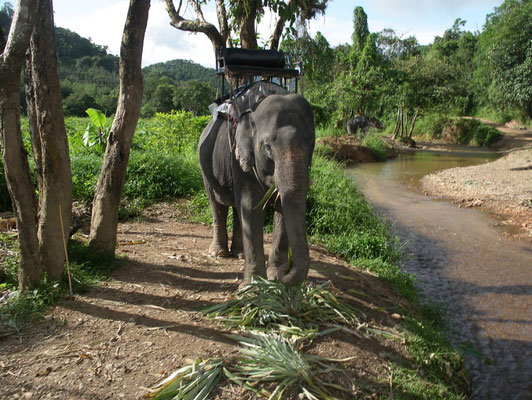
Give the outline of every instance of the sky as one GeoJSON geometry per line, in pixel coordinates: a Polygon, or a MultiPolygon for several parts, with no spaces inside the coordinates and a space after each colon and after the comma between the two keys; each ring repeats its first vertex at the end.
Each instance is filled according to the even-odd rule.
{"type": "MultiPolygon", "coordinates": [[[[463,29],[471,31],[481,31],[487,15],[503,3],[503,0],[332,0],[324,15],[310,22],[309,29],[313,37],[319,30],[333,47],[350,41],[353,30],[353,11],[356,6],[362,6],[368,16],[368,24],[370,32],[377,32],[391,27],[401,37],[415,36],[421,44],[432,43],[435,36],[440,36],[459,18],[468,21],[463,29]]],[[[99,45],[107,46],[110,53],[118,55],[124,23],[126,18],[129,0],[53,0],[55,25],[69,29],[99,45]]],[[[175,59],[191,60],[207,67],[215,68],[214,54],[211,43],[205,35],[182,32],[170,26],[169,19],[163,0],[152,0],[145,40],[142,66],[175,59]]],[[[263,42],[268,39],[274,20],[271,16],[266,15],[259,26],[263,42]]],[[[214,5],[204,11],[206,20],[215,23],[216,19],[214,5]]],[[[0,4],[7,2],[15,4],[16,0],[0,0],[0,4]]]]}

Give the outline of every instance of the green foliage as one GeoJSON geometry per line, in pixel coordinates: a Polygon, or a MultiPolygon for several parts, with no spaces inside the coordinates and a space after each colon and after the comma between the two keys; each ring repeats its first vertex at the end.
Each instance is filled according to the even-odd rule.
{"type": "Polygon", "coordinates": [[[372,154],[377,161],[384,161],[388,158],[388,154],[389,146],[385,143],[377,132],[370,131],[362,140],[362,144],[370,149],[372,154]]]}
{"type": "Polygon", "coordinates": [[[354,10],[354,20],[353,18],[354,30],[352,38],[355,51],[362,51],[366,44],[369,33],[369,30],[367,22],[367,15],[364,10],[362,6],[357,6],[354,10]]]}
{"type": "Polygon", "coordinates": [[[43,312],[56,302],[60,298],[66,294],[65,287],[58,283],[50,283],[44,280],[40,287],[31,291],[26,291],[16,294],[4,303],[0,304],[0,323],[15,331],[20,331],[28,323],[41,318],[43,312]]]}
{"type": "Polygon", "coordinates": [[[494,143],[502,137],[502,134],[496,129],[487,125],[486,125],[479,121],[474,119],[457,119],[453,122],[454,124],[453,135],[458,143],[463,144],[467,144],[471,143],[478,146],[487,147],[494,143]]]}
{"type": "Polygon", "coordinates": [[[213,86],[207,83],[195,80],[191,80],[182,83],[176,88],[173,101],[176,109],[191,112],[195,115],[204,115],[209,114],[208,106],[212,103],[216,95],[216,91],[213,86]]]}
{"type": "Polygon", "coordinates": [[[90,108],[99,108],[99,106],[94,98],[90,95],[82,91],[71,94],[63,101],[63,111],[66,116],[82,116],[86,115],[86,110],[90,108]]]}
{"type": "Polygon", "coordinates": [[[386,262],[390,262],[396,259],[397,255],[385,225],[374,215],[373,211],[360,192],[340,168],[338,164],[319,156],[314,156],[311,174],[314,183],[309,187],[307,218],[307,227],[310,238],[325,245],[328,249],[352,261],[360,259],[380,259],[386,262]]]}
{"type": "Polygon", "coordinates": [[[91,147],[97,144],[102,150],[107,143],[108,138],[112,123],[107,121],[105,114],[99,110],[92,108],[88,108],[86,112],[90,119],[90,121],[85,130],[83,137],[83,142],[86,147],[91,147]]]}
{"type": "Polygon", "coordinates": [[[419,120],[415,127],[414,134],[421,135],[428,135],[432,139],[440,139],[442,135],[444,128],[452,123],[452,119],[443,115],[434,113],[430,113],[422,116],[419,120]]]}
{"type": "MultiPolygon", "coordinates": [[[[29,322],[39,319],[44,311],[68,294],[66,273],[62,282],[49,282],[45,276],[37,289],[16,294],[0,305],[0,323],[14,330],[19,331],[29,322]]],[[[74,291],[78,292],[94,282],[108,277],[111,270],[116,264],[114,256],[97,252],[89,248],[87,244],[72,240],[68,244],[68,251],[74,291]]],[[[12,290],[16,289],[16,270],[18,266],[18,260],[13,260],[6,271],[8,276],[7,280],[1,283],[5,287],[12,290]]],[[[6,244],[6,238],[2,236],[0,240],[2,244],[6,244]]]]}
{"type": "Polygon", "coordinates": [[[123,196],[127,199],[131,200],[136,199],[142,199],[147,202],[168,198],[173,198],[187,195],[195,193],[199,191],[203,188],[203,183],[198,163],[197,156],[195,154],[166,154],[157,152],[147,151],[145,152],[135,152],[131,154],[126,179],[123,190],[123,196]]]}
{"type": "Polygon", "coordinates": [[[532,43],[530,39],[532,35],[532,2],[528,0],[506,0],[500,7],[496,7],[494,12],[487,16],[484,31],[479,38],[479,50],[476,56],[477,69],[475,77],[478,93],[484,104],[489,103],[494,110],[501,107],[508,108],[519,108],[524,112],[528,119],[532,119],[532,43]]]}
{"type": "Polygon", "coordinates": [[[87,203],[91,202],[94,196],[94,190],[97,183],[102,163],[102,156],[92,153],[82,152],[84,153],[76,153],[71,155],[71,163],[73,191],[73,198],[87,203]]]}
{"type": "Polygon", "coordinates": [[[169,113],[157,113],[147,129],[140,130],[135,134],[134,143],[140,149],[157,151],[157,152],[169,154],[179,152],[183,152],[189,148],[197,148],[197,144],[201,133],[210,120],[210,116],[196,117],[190,112],[180,111],[173,111],[169,113]]]}

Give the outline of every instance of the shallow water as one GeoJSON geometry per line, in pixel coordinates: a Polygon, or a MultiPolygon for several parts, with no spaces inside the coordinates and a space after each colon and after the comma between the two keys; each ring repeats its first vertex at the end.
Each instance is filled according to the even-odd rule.
{"type": "Polygon", "coordinates": [[[368,164],[350,168],[349,172],[359,184],[369,202],[373,204],[379,214],[390,221],[396,234],[405,242],[403,268],[406,272],[415,274],[423,297],[443,305],[448,312],[451,329],[449,338],[454,346],[474,349],[466,354],[466,362],[472,374],[474,399],[532,399],[532,246],[529,242],[510,240],[493,226],[497,222],[478,210],[459,208],[455,205],[420,194],[404,183],[415,185],[422,175],[442,168],[475,164],[493,159],[492,155],[469,156],[444,154],[440,155],[417,153],[404,155],[394,161],[378,164],[368,164]]]}
{"type": "Polygon", "coordinates": [[[400,182],[409,183],[417,186],[418,181],[424,176],[443,169],[481,164],[494,160],[501,155],[495,152],[481,151],[467,153],[465,152],[426,152],[404,153],[399,154],[397,158],[379,163],[365,163],[352,168],[356,173],[360,173],[368,175],[377,175],[400,182]]]}

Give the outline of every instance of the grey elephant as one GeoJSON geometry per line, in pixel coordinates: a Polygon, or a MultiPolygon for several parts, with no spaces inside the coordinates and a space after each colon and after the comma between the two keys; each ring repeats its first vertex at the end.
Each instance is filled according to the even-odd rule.
{"type": "MultiPolygon", "coordinates": [[[[309,180],[309,172],[315,141],[313,114],[310,104],[300,95],[279,92],[283,94],[272,94],[258,100],[241,102],[240,107],[230,107],[229,118],[221,116],[215,117],[204,130],[199,141],[199,155],[203,178],[212,213],[213,225],[213,239],[209,249],[210,255],[223,256],[244,256],[244,275],[241,286],[248,283],[254,274],[271,280],[278,279],[286,285],[300,284],[307,276],[310,261],[306,232],[306,202],[309,180]],[[272,247],[266,265],[263,244],[263,228],[265,220],[265,209],[259,204],[270,187],[274,184],[278,192],[271,199],[275,204],[272,247]],[[229,207],[233,207],[233,236],[229,253],[226,223],[229,207]],[[291,266],[287,265],[289,246],[291,251],[291,266]],[[242,107],[242,103],[250,105],[242,107]]],[[[257,86],[259,92],[269,86],[257,86]]]]}
{"type": "Polygon", "coordinates": [[[373,117],[367,117],[363,115],[357,115],[351,119],[346,123],[346,128],[349,134],[356,135],[360,128],[362,138],[365,136],[370,127],[374,127],[380,130],[383,129],[383,125],[377,118],[373,117]]]}

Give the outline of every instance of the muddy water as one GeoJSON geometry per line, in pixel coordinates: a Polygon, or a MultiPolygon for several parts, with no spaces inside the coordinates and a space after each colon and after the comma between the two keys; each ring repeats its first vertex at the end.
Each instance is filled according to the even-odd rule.
{"type": "MultiPolygon", "coordinates": [[[[467,348],[466,361],[472,375],[474,399],[506,399],[519,400],[532,399],[532,245],[528,242],[515,241],[504,236],[494,226],[496,222],[479,210],[459,208],[451,203],[424,196],[411,188],[405,181],[412,184],[432,167],[420,172],[413,158],[398,160],[396,165],[389,163],[351,168],[350,172],[378,213],[390,221],[396,234],[405,242],[403,268],[407,272],[416,274],[418,284],[424,297],[441,304],[447,309],[451,327],[450,340],[455,347],[467,348]]],[[[461,161],[452,161],[462,165],[487,161],[466,159],[461,161]]],[[[426,160],[425,166],[434,162],[426,160]]]]}

